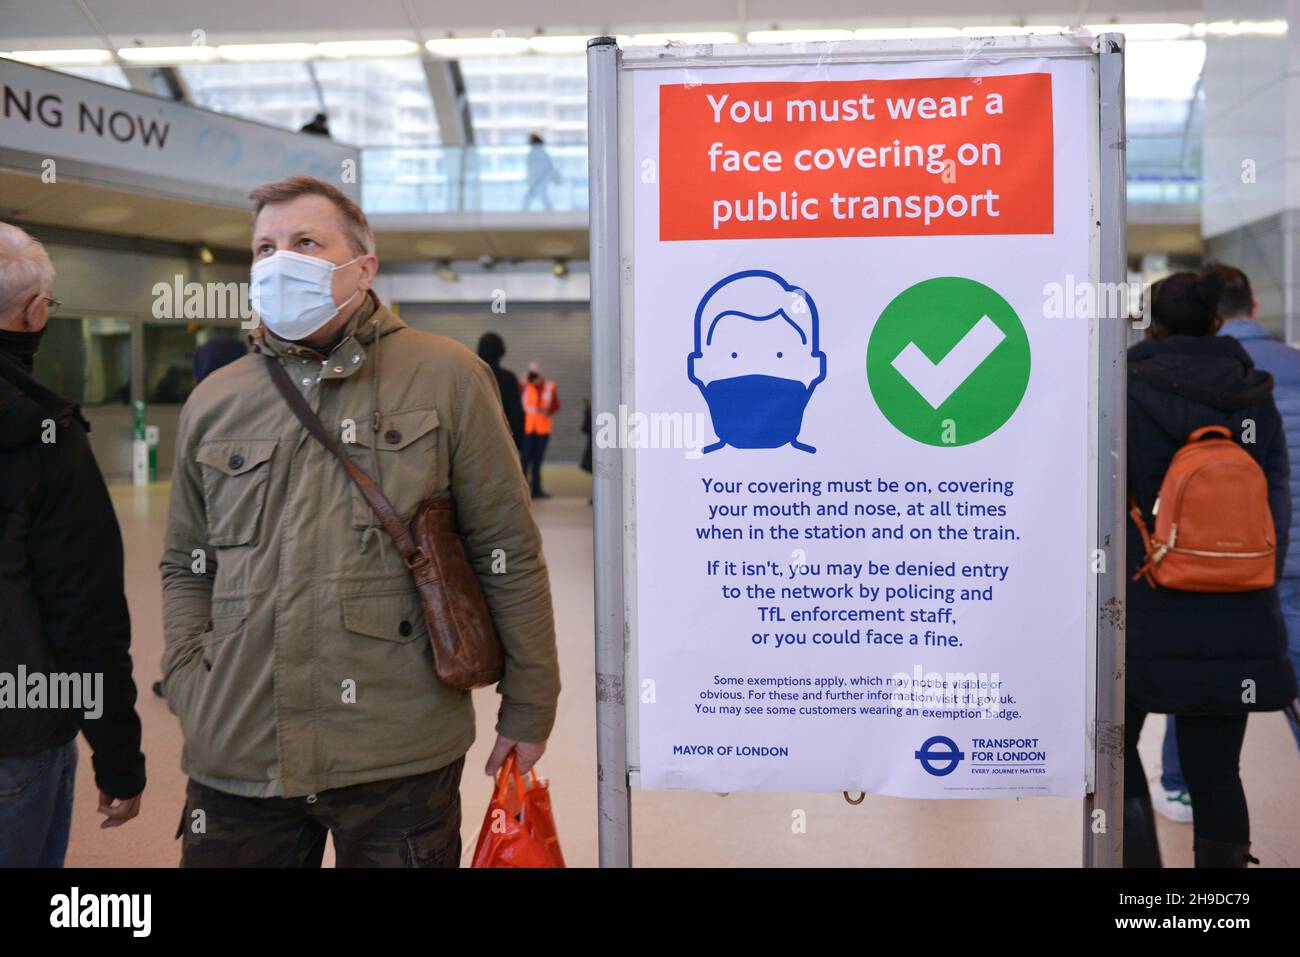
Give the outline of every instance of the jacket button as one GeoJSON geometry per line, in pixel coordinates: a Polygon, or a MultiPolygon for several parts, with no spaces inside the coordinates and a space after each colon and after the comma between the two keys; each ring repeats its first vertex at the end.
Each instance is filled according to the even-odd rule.
{"type": "Polygon", "coordinates": [[[245,460],[242,455],[236,454],[229,457],[228,464],[230,469],[237,470],[243,467],[245,460]]]}
{"type": "Polygon", "coordinates": [[[399,626],[399,633],[404,637],[408,636],[412,633],[413,627],[409,620],[403,620],[399,626]]]}
{"type": "Polygon", "coordinates": [[[207,658],[203,658],[203,662],[206,670],[210,672],[212,669],[212,663],[207,658]]]}
{"type": "Polygon", "coordinates": [[[398,444],[401,440],[401,432],[396,429],[390,429],[385,434],[385,440],[390,444],[398,444]]]}

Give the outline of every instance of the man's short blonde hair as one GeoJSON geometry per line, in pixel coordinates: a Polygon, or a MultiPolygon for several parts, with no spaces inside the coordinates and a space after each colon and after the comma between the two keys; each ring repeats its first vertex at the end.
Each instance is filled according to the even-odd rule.
{"type": "Polygon", "coordinates": [[[335,187],[324,181],[310,176],[300,175],[261,185],[248,194],[253,203],[253,216],[254,222],[265,206],[284,202],[306,195],[317,195],[328,199],[338,210],[343,228],[357,255],[373,254],[375,249],[374,237],[366,216],[357,204],[335,187]]]}
{"type": "Polygon", "coordinates": [[[5,316],[23,307],[37,294],[52,287],[55,271],[51,261],[42,244],[20,228],[6,223],[0,223],[0,316],[5,316]]]}

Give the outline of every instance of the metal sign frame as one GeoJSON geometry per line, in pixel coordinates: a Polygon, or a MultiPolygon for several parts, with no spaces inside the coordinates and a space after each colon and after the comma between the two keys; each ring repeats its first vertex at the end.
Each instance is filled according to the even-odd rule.
{"type": "MultiPolygon", "coordinates": [[[[1127,283],[1124,88],[1124,37],[1112,32],[1101,36],[1075,35],[751,45],[657,47],[621,50],[612,37],[597,37],[588,43],[588,99],[593,410],[606,411],[633,404],[633,283],[631,181],[636,172],[631,146],[631,70],[749,65],[805,65],[927,60],[1080,57],[1089,58],[1088,109],[1097,121],[1090,125],[1090,278],[1101,283],[1127,283]]],[[[1118,316],[1090,320],[1088,531],[1086,742],[1082,865],[1122,865],[1124,689],[1126,374],[1127,322],[1118,316]]],[[[596,447],[593,462],[595,610],[595,673],[600,866],[632,866],[631,789],[637,778],[636,533],[633,449],[596,447]]]]}

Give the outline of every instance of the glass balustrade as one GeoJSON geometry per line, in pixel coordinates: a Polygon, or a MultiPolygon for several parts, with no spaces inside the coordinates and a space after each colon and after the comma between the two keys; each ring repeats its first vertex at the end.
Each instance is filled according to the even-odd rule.
{"type": "MultiPolygon", "coordinates": [[[[521,145],[462,147],[400,147],[364,149],[362,165],[363,203],[367,212],[377,214],[424,213],[513,213],[548,211],[585,211],[588,206],[587,148],[583,143],[536,147],[521,145]]],[[[1131,134],[1128,143],[1128,201],[1134,203],[1176,204],[1199,203],[1201,183],[1201,146],[1199,132],[1185,140],[1181,132],[1131,134]]]]}
{"type": "Polygon", "coordinates": [[[364,149],[362,162],[363,204],[368,213],[417,213],[579,211],[587,210],[587,150],[584,144],[534,146],[516,145],[468,147],[401,147],[364,149]]]}

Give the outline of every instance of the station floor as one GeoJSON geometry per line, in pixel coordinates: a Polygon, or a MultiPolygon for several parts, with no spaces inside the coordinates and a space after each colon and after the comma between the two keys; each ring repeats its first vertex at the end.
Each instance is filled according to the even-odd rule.
{"type": "MultiPolygon", "coordinates": [[[[872,796],[852,807],[838,794],[719,794],[675,791],[633,792],[633,862],[639,866],[1077,866],[1082,855],[1083,811],[1080,801],[1056,798],[1002,800],[922,801],[872,796]],[[807,826],[802,834],[791,827],[798,810],[807,826]]],[[[140,816],[124,828],[100,829],[88,751],[82,739],[69,867],[175,867],[180,845],[173,838],[182,809],[185,780],[179,766],[181,738],[176,719],[149,688],[158,677],[162,644],[158,566],[169,491],[165,483],[145,488],[114,486],[111,490],[125,539],[128,594],[134,629],[133,653],[149,778],[140,816]]],[[[549,781],[564,856],[570,866],[595,866],[597,845],[590,482],[579,470],[556,468],[546,474],[554,498],[535,503],[552,575],[563,685],[557,724],[539,770],[549,781]]],[[[1300,755],[1280,713],[1251,716],[1242,759],[1242,771],[1251,814],[1254,855],[1267,867],[1300,866],[1300,755]]],[[[475,691],[480,736],[468,756],[462,787],[464,865],[468,867],[490,792],[490,780],[482,771],[493,737],[494,691],[475,691]]],[[[1159,819],[1159,835],[1166,867],[1191,867],[1191,826],[1159,819]]],[[[1149,719],[1140,748],[1149,774],[1158,769],[1162,719],[1149,719]]]]}

